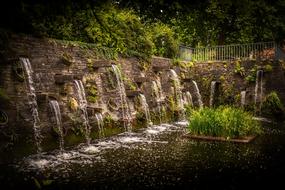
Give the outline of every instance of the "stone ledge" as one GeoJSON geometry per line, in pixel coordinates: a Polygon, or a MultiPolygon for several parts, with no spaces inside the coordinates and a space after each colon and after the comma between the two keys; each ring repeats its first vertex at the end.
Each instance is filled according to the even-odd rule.
{"type": "Polygon", "coordinates": [[[72,82],[74,80],[74,76],[72,75],[66,75],[60,74],[56,74],[55,76],[54,74],[54,79],[56,84],[63,84],[67,82],[72,82]]]}
{"type": "Polygon", "coordinates": [[[184,78],[183,77],[182,82],[192,82],[193,80],[193,78],[184,78]]]}
{"type": "Polygon", "coordinates": [[[89,116],[94,115],[97,113],[102,113],[103,109],[102,107],[94,106],[92,106],[88,105],[87,108],[88,115],[91,115],[89,116]]]}
{"type": "Polygon", "coordinates": [[[94,69],[98,69],[102,67],[111,67],[114,62],[107,60],[98,60],[94,61],[94,63],[92,65],[93,70],[94,69]]]}
{"type": "Polygon", "coordinates": [[[152,68],[153,71],[156,72],[168,70],[170,69],[170,65],[153,65],[152,68]]]}
{"type": "Polygon", "coordinates": [[[139,90],[126,90],[126,96],[129,97],[133,97],[137,96],[142,92],[139,90]]]}
{"type": "Polygon", "coordinates": [[[134,82],[139,83],[149,82],[150,80],[150,78],[144,77],[135,77],[134,80],[134,82]]]}
{"type": "Polygon", "coordinates": [[[241,138],[235,139],[237,138],[232,139],[228,139],[224,137],[205,136],[201,135],[192,135],[188,133],[184,135],[183,136],[183,137],[193,139],[203,140],[212,141],[218,141],[229,142],[244,143],[248,143],[252,141],[257,137],[255,136],[246,136],[241,138]]]}

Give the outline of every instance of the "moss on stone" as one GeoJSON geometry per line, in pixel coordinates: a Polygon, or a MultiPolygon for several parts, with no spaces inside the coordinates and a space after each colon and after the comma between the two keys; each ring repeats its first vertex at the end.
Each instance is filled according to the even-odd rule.
{"type": "Polygon", "coordinates": [[[78,105],[79,106],[77,101],[72,97],[69,99],[69,107],[72,111],[76,111],[78,109],[78,105]]]}

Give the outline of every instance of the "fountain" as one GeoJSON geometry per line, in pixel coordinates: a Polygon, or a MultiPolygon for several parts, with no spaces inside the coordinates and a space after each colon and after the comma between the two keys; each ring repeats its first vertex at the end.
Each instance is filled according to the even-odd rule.
{"type": "Polygon", "coordinates": [[[192,82],[193,82],[195,89],[195,91],[198,101],[199,108],[202,108],[203,106],[203,104],[200,92],[197,84],[196,81],[193,80],[192,82]]]}
{"type": "Polygon", "coordinates": [[[216,83],[217,85],[216,81],[212,81],[211,84],[210,99],[209,106],[212,107],[214,102],[215,93],[216,87],[216,83]]]}
{"type": "Polygon", "coordinates": [[[97,123],[99,131],[99,137],[105,137],[104,128],[104,124],[103,117],[101,113],[96,113],[95,116],[97,123]]]}
{"type": "Polygon", "coordinates": [[[159,114],[159,118],[161,124],[162,122],[162,109],[163,107],[162,102],[164,101],[164,97],[159,79],[155,80],[157,81],[152,81],[152,90],[155,100],[157,104],[159,114]]]}
{"type": "Polygon", "coordinates": [[[122,115],[123,118],[125,131],[131,132],[130,131],[132,130],[131,126],[132,127],[130,123],[131,119],[131,113],[128,104],[126,96],[126,93],[122,77],[121,72],[117,65],[112,65],[112,68],[114,72],[116,77],[117,85],[118,88],[121,101],[122,115]]]}
{"type": "Polygon", "coordinates": [[[193,107],[193,102],[191,93],[188,91],[187,92],[183,94],[184,105],[188,105],[192,107],[193,107]]]}
{"type": "Polygon", "coordinates": [[[145,96],[142,94],[140,94],[139,97],[140,103],[144,111],[148,127],[149,126],[153,125],[152,124],[152,120],[151,122],[149,107],[146,100],[145,96]]]}
{"type": "Polygon", "coordinates": [[[31,65],[31,64],[28,58],[20,58],[20,61],[25,72],[26,77],[25,80],[26,87],[28,91],[27,93],[28,99],[28,103],[30,107],[33,119],[34,138],[38,153],[41,152],[41,148],[40,144],[41,142],[40,125],[40,121],[38,113],[38,108],[35,90],[34,83],[32,75],[33,75],[33,71],[31,65]]]}
{"type": "Polygon", "coordinates": [[[246,91],[241,91],[241,107],[244,107],[246,102],[246,91]]]}
{"type": "Polygon", "coordinates": [[[176,103],[178,107],[178,108],[181,112],[181,115],[182,119],[185,119],[185,115],[183,101],[181,87],[180,81],[176,72],[172,69],[170,69],[170,78],[173,82],[175,97],[176,103]]]}
{"type": "Polygon", "coordinates": [[[85,128],[85,135],[86,141],[89,146],[90,142],[90,128],[88,116],[87,109],[87,103],[85,91],[83,84],[81,80],[74,80],[75,88],[77,96],[78,101],[79,103],[79,107],[81,111],[81,116],[83,120],[83,124],[85,128]]]}
{"type": "Polygon", "coordinates": [[[261,110],[263,95],[263,70],[258,70],[256,74],[256,80],[255,91],[254,100],[255,110],[255,114],[260,114],[261,110]]]}
{"type": "Polygon", "coordinates": [[[61,116],[60,108],[58,102],[59,101],[54,100],[50,100],[49,103],[50,107],[55,119],[55,122],[56,124],[59,137],[59,147],[61,151],[63,150],[64,146],[63,132],[61,116]]]}

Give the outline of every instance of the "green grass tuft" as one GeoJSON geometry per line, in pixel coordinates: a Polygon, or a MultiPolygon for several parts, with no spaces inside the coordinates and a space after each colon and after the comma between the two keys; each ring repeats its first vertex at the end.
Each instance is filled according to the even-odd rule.
{"type": "Polygon", "coordinates": [[[192,112],[190,118],[189,116],[190,123],[188,128],[191,134],[196,135],[216,136],[230,138],[237,138],[245,136],[260,134],[262,131],[260,127],[260,123],[252,119],[253,116],[249,113],[243,110],[237,108],[221,106],[217,108],[205,108],[192,112]]]}

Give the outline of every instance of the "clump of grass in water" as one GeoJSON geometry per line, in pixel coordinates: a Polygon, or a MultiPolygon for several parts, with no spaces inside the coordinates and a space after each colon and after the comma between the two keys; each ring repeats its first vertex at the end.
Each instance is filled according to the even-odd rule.
{"type": "Polygon", "coordinates": [[[230,138],[238,138],[246,136],[255,135],[262,133],[262,131],[260,127],[260,123],[257,121],[252,119],[253,115],[241,109],[226,106],[222,106],[217,108],[205,108],[192,112],[189,118],[190,122],[188,128],[191,134],[196,135],[214,136],[230,138]]]}

